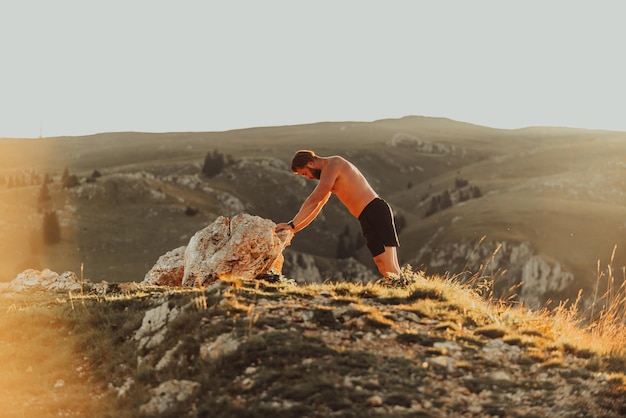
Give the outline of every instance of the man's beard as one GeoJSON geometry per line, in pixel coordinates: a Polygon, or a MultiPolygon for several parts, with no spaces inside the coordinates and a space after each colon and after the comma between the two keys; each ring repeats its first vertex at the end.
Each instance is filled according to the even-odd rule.
{"type": "Polygon", "coordinates": [[[321,169],[319,169],[309,168],[310,172],[315,179],[319,180],[321,175],[321,169]]]}

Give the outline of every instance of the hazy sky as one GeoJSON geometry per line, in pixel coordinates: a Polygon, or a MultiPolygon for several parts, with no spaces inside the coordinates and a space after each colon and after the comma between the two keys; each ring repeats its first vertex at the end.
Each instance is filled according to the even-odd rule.
{"type": "Polygon", "coordinates": [[[508,1],[330,0],[302,1],[170,0],[0,0],[0,137],[30,137],[90,134],[117,131],[218,131],[250,127],[347,120],[366,121],[410,115],[439,116],[498,128],[517,128],[535,125],[568,126],[626,131],[626,4],[622,1],[530,0],[508,1]]]}

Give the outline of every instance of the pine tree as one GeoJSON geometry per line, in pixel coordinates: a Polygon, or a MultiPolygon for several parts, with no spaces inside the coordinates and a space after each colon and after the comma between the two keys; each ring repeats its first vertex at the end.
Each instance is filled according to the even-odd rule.
{"type": "Polygon", "coordinates": [[[50,200],[50,195],[47,183],[44,182],[41,187],[39,192],[38,201],[41,205],[42,204],[50,200]]]}
{"type": "Polygon", "coordinates": [[[81,183],[80,182],[77,176],[69,173],[69,171],[66,167],[65,169],[62,176],[61,183],[63,188],[72,188],[79,185],[81,183]]]}
{"type": "Polygon", "coordinates": [[[440,210],[442,210],[451,207],[453,204],[450,192],[446,190],[442,193],[441,198],[441,200],[439,206],[440,210]]]}
{"type": "Polygon", "coordinates": [[[219,174],[227,167],[235,163],[235,161],[233,157],[229,155],[225,155],[216,150],[207,153],[202,170],[202,174],[210,178],[215,176],[219,174]]]}
{"type": "Polygon", "coordinates": [[[55,211],[51,211],[44,214],[43,223],[43,240],[46,245],[50,245],[55,244],[61,241],[60,227],[57,214],[55,211]]]}

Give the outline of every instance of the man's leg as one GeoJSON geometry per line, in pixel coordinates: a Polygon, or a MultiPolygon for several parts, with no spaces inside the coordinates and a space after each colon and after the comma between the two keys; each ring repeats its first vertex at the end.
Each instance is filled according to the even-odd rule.
{"type": "Polygon", "coordinates": [[[397,252],[396,247],[392,247],[386,246],[384,252],[372,258],[377,266],[379,271],[383,277],[388,277],[389,273],[396,274],[400,274],[400,270],[399,263],[397,257],[397,252]]]}

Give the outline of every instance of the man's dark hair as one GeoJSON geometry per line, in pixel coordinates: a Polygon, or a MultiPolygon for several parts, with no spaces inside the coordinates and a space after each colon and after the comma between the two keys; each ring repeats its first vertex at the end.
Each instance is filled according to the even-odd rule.
{"type": "Polygon", "coordinates": [[[309,162],[313,162],[317,157],[313,151],[309,150],[301,150],[296,152],[292,159],[291,164],[291,168],[294,173],[296,170],[305,167],[309,162]]]}

